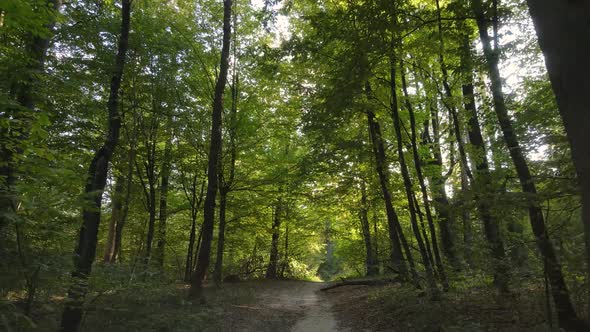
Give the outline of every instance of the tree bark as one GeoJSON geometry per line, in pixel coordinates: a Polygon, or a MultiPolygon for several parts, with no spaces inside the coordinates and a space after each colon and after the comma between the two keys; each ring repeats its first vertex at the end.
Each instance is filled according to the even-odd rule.
{"type": "Polygon", "coordinates": [[[283,258],[283,262],[281,266],[280,275],[281,278],[285,278],[285,273],[289,273],[290,268],[289,257],[289,231],[288,216],[285,221],[284,252],[283,258]]]}
{"type": "Polygon", "coordinates": [[[366,268],[366,276],[373,276],[378,274],[378,267],[375,260],[371,238],[370,226],[368,216],[368,208],[369,210],[367,199],[366,184],[364,178],[361,181],[361,206],[359,212],[359,216],[361,227],[362,234],[365,246],[366,256],[365,262],[366,268]]]}
{"type": "Polygon", "coordinates": [[[401,125],[401,121],[398,106],[397,96],[396,77],[395,58],[392,56],[390,67],[391,96],[392,96],[390,108],[396,138],[398,157],[406,195],[412,228],[413,232],[418,244],[419,249],[426,272],[426,280],[431,291],[433,297],[437,297],[439,292],[434,277],[433,267],[430,263],[424,242],[421,235],[419,226],[417,221],[416,210],[414,205],[412,184],[407,165],[404,157],[403,146],[404,146],[401,125]]]}
{"type": "MultiPolygon", "coordinates": [[[[192,178],[190,189],[190,192],[184,187],[186,197],[190,204],[191,222],[191,227],[189,235],[189,241],[185,264],[185,272],[184,279],[187,283],[190,281],[193,270],[193,260],[196,235],[196,230],[198,211],[200,208],[202,203],[205,184],[205,180],[202,181],[200,191],[197,197],[197,181],[198,177],[196,173],[192,178]]],[[[200,238],[197,247],[197,249],[200,243],[200,238]]]]}
{"type": "MultiPolygon", "coordinates": [[[[214,273],[214,280],[217,286],[221,284],[223,277],[223,264],[225,240],[226,216],[227,198],[232,189],[235,177],[235,165],[237,156],[236,143],[235,143],[237,131],[237,117],[239,77],[237,72],[238,68],[237,63],[236,38],[235,32],[234,34],[233,56],[234,54],[233,69],[234,73],[232,79],[231,92],[232,102],[229,117],[229,152],[230,156],[229,169],[229,176],[225,178],[223,163],[221,159],[219,177],[220,195],[219,222],[217,248],[217,252],[214,273]]],[[[237,18],[234,12],[234,30],[237,18]]]]}
{"type": "Polygon", "coordinates": [[[378,221],[378,215],[377,211],[376,204],[372,204],[373,206],[373,212],[372,216],[373,226],[373,232],[375,260],[376,264],[377,274],[379,274],[382,268],[382,262],[380,259],[379,242],[378,221]]]}
{"type": "Polygon", "coordinates": [[[221,131],[222,125],[223,101],[223,97],[228,75],[231,32],[232,4],[232,0],[224,0],[223,31],[223,36],[220,69],[215,89],[212,117],[211,139],[209,155],[208,170],[208,179],[207,192],[204,205],[204,218],[202,232],[202,239],[198,255],[197,266],[192,278],[189,295],[192,299],[200,296],[204,280],[209,266],[212,240],[214,227],[215,207],[215,203],[218,187],[218,166],[222,143],[221,131]]]}
{"type": "Polygon", "coordinates": [[[532,229],[540,251],[546,263],[546,270],[551,288],[551,292],[553,297],[560,326],[567,330],[576,331],[582,331],[588,328],[575,312],[555,250],[547,231],[543,214],[537,195],[536,187],[525,158],[516,135],[505,103],[498,63],[498,49],[492,50],[490,37],[487,30],[488,26],[481,0],[473,0],[473,7],[484,52],[488,73],[490,77],[494,107],[504,139],[519,178],[523,192],[528,194],[532,197],[529,207],[529,215],[532,229]]]}
{"type": "MultiPolygon", "coordinates": [[[[472,265],[473,261],[472,256],[472,245],[473,239],[470,208],[469,209],[464,206],[462,208],[463,238],[464,254],[465,261],[468,267],[472,265]]],[[[465,169],[461,166],[461,190],[464,194],[462,198],[465,200],[465,193],[468,193],[470,189],[469,180],[465,169]]]]}
{"type": "Polygon", "coordinates": [[[128,155],[126,182],[126,190],[124,199],[122,216],[116,226],[114,247],[114,251],[112,261],[115,262],[122,262],[122,234],[128,215],[131,196],[133,188],[133,173],[135,160],[137,139],[137,127],[134,120],[133,136],[130,139],[130,147],[128,155]]]}
{"type": "Polygon", "coordinates": [[[112,263],[115,255],[115,242],[117,226],[122,220],[123,198],[123,194],[125,182],[123,176],[119,175],[116,179],[115,189],[113,194],[112,201],[112,205],[111,220],[109,226],[106,244],[105,245],[105,252],[103,258],[103,263],[112,263]]]}
{"type": "MultiPolygon", "coordinates": [[[[449,260],[456,269],[459,265],[453,237],[452,226],[454,223],[454,215],[451,213],[452,209],[445,188],[445,184],[447,176],[443,172],[443,163],[440,145],[440,137],[437,110],[431,106],[431,119],[433,135],[431,139],[428,127],[428,121],[425,122],[423,136],[425,141],[430,141],[430,150],[434,158],[429,164],[436,168],[434,174],[430,178],[431,186],[433,194],[434,205],[439,225],[441,241],[441,246],[443,253],[449,260]]],[[[451,165],[451,170],[454,165],[451,165]]]]}
{"type": "MultiPolygon", "coordinates": [[[[436,0],[437,14],[437,22],[439,42],[439,62],[441,69],[444,89],[447,97],[451,98],[453,97],[451,88],[448,82],[448,74],[444,56],[445,47],[443,35],[440,1],[436,0]]],[[[448,225],[442,225],[441,237],[443,246],[443,250],[455,268],[459,268],[459,262],[454,247],[454,243],[450,225],[447,224],[452,220],[448,218],[448,213],[446,213],[446,220],[443,219],[443,223],[448,225]]],[[[459,141],[461,137],[460,132],[458,119],[456,111],[453,107],[449,107],[452,117],[460,154],[462,164],[468,172],[468,168],[463,143],[459,141]]],[[[446,193],[439,198],[440,204],[448,203],[448,199],[446,199],[446,193]]],[[[444,183],[441,190],[444,192],[444,183]]],[[[447,209],[448,205],[443,207],[443,209],[447,209]]],[[[443,217],[445,213],[443,210],[443,217]]]]}
{"type": "Polygon", "coordinates": [[[494,284],[500,292],[504,293],[508,291],[508,285],[510,277],[508,269],[506,265],[506,256],[498,220],[493,216],[492,209],[490,202],[493,202],[494,192],[491,175],[488,162],[487,151],[482,134],[475,101],[473,79],[472,53],[468,34],[464,34],[463,38],[461,56],[461,67],[464,78],[462,85],[462,92],[464,99],[464,107],[467,112],[468,118],[468,135],[472,150],[471,159],[475,162],[476,174],[474,178],[475,196],[479,213],[484,226],[484,233],[488,242],[490,243],[491,254],[494,259],[493,265],[494,269],[494,284]]]}
{"type": "MultiPolygon", "coordinates": [[[[390,258],[392,266],[400,275],[402,278],[407,279],[408,275],[408,270],[403,256],[400,237],[397,230],[400,229],[398,216],[393,206],[392,201],[391,194],[389,190],[389,173],[386,164],[385,148],[381,133],[380,125],[376,120],[373,112],[369,110],[366,111],[370,137],[372,144],[373,151],[376,161],[375,167],[378,174],[381,190],[383,196],[388,224],[389,236],[391,246],[390,251],[390,258]]],[[[368,94],[370,97],[370,87],[367,82],[367,88],[368,94]]]]}
{"type": "MultiPolygon", "coordinates": [[[[434,220],[432,216],[428,192],[426,187],[422,170],[422,162],[419,154],[417,142],[416,125],[417,127],[413,108],[411,104],[407,90],[407,85],[405,71],[403,64],[401,60],[400,65],[402,88],[405,99],[405,104],[409,114],[410,122],[410,137],[413,159],[417,177],[422,195],[425,213],[431,235],[432,247],[437,270],[445,291],[449,289],[449,286],[444,267],[440,254],[439,249],[436,229],[434,224],[434,220]]],[[[452,246],[451,244],[450,251],[452,259],[451,261],[458,267],[452,246]]],[[[413,201],[413,192],[410,192],[409,200],[413,201]]],[[[398,125],[400,121],[399,117],[399,110],[397,115],[398,125]]],[[[398,136],[401,140],[401,131],[398,136]]],[[[398,149],[400,144],[398,142],[398,149]]]]}
{"type": "Polygon", "coordinates": [[[74,270],[72,274],[72,284],[69,289],[61,322],[61,331],[72,332],[79,330],[82,317],[84,300],[88,289],[88,279],[95,256],[101,209],[102,197],[106,183],[109,161],[118,143],[121,124],[121,114],[119,114],[119,92],[123,75],[128,45],[130,22],[131,0],[122,0],[122,21],[114,71],[111,81],[109,98],[107,103],[108,113],[108,133],[102,147],[97,150],[88,170],[88,177],[85,189],[87,203],[82,212],[83,224],[80,230],[79,237],[74,259],[74,270]]]}
{"type": "Polygon", "coordinates": [[[586,264],[590,280],[590,149],[586,146],[590,140],[588,129],[590,125],[590,100],[587,95],[590,90],[590,63],[587,58],[590,53],[590,26],[587,21],[590,16],[590,5],[589,1],[543,0],[527,0],[532,18],[537,32],[539,43],[545,57],[548,73],[571,148],[572,157],[577,173],[582,195],[582,217],[586,247],[586,264]]]}
{"type": "MultiPolygon", "coordinates": [[[[167,212],[168,202],[168,196],[169,178],[171,170],[172,146],[172,141],[173,135],[171,134],[166,142],[161,172],[160,192],[159,211],[158,236],[155,258],[158,267],[162,268],[164,264],[166,239],[166,224],[168,216],[167,212]]],[[[168,122],[169,126],[173,125],[171,117],[168,122]]]]}
{"type": "Polygon", "coordinates": [[[270,254],[269,262],[267,268],[265,275],[267,279],[277,279],[278,255],[279,238],[281,221],[282,205],[282,200],[279,196],[274,210],[272,228],[272,234],[270,254]]]}
{"type": "MultiPolygon", "coordinates": [[[[428,259],[429,259],[431,266],[435,266],[434,255],[433,255],[429,237],[427,233],[426,232],[426,227],[424,222],[423,213],[422,213],[417,199],[415,193],[412,193],[414,204],[416,208],[416,212],[420,222],[419,224],[420,226],[420,230],[422,234],[426,247],[428,259]]],[[[436,271],[434,271],[435,273],[435,277],[436,275],[436,271]]]]}
{"type": "MultiPolygon", "coordinates": [[[[141,170],[139,166],[137,168],[138,175],[144,188],[144,192],[149,216],[148,221],[148,229],[146,238],[144,258],[144,263],[147,267],[151,259],[153,240],[155,232],[156,212],[156,188],[157,184],[156,165],[157,128],[159,125],[155,119],[157,117],[153,117],[149,133],[149,137],[146,143],[147,152],[146,157],[147,160],[144,163],[145,173],[146,171],[147,185],[141,175],[141,170]]],[[[156,111],[154,107],[154,112],[156,111]]]]}

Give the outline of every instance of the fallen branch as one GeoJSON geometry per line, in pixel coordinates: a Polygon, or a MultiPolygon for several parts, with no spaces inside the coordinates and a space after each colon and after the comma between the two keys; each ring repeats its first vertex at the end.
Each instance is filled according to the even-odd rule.
{"type": "Polygon", "coordinates": [[[374,279],[352,280],[347,280],[343,279],[340,283],[333,284],[329,286],[320,289],[321,291],[325,291],[340,287],[347,286],[355,286],[359,285],[370,286],[374,286],[387,285],[400,282],[399,278],[390,278],[386,279],[374,279]]]}

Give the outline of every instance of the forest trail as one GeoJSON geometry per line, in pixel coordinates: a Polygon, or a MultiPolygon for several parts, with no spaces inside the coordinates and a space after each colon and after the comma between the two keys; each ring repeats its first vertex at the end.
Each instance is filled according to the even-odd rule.
{"type": "Polygon", "coordinates": [[[337,323],[331,311],[331,306],[327,299],[322,299],[321,295],[318,293],[320,288],[325,285],[322,283],[306,283],[304,287],[296,294],[292,294],[291,298],[295,297],[300,304],[299,304],[305,311],[304,317],[297,322],[295,326],[290,330],[293,332],[303,332],[307,331],[324,332],[339,331],[337,328],[337,323]]]}
{"type": "Polygon", "coordinates": [[[229,326],[228,330],[254,331],[276,331],[307,332],[321,332],[344,331],[338,328],[337,321],[331,310],[332,305],[326,297],[318,291],[326,284],[324,283],[295,281],[276,281],[263,283],[256,289],[255,302],[243,309],[251,309],[241,313],[238,325],[229,326]]]}

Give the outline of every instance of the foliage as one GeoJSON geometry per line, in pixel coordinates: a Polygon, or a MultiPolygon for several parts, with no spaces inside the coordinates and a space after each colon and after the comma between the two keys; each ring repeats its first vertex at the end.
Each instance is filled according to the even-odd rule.
{"type": "MultiPolygon", "coordinates": [[[[583,288],[583,239],[577,183],[567,141],[524,1],[512,0],[500,2],[498,41],[506,98],[512,122],[539,191],[536,196],[523,193],[494,111],[489,79],[471,8],[463,1],[382,1],[340,0],[234,1],[233,34],[229,78],[224,101],[221,168],[227,181],[235,158],[234,179],[228,187],[223,274],[241,279],[263,279],[269,260],[274,220],[279,219],[278,257],[280,277],[310,280],[362,277],[368,273],[367,252],[373,252],[379,275],[397,273],[391,263],[392,245],[382,186],[387,187],[404,233],[420,279],[426,278],[426,257],[413,234],[411,210],[404,188],[392,114],[394,107],[400,112],[403,157],[409,166],[410,188],[415,195],[421,235],[430,247],[433,238],[443,242],[439,186],[448,198],[449,228],[455,257],[444,251],[443,262],[453,289],[445,302],[433,305],[440,317],[450,314],[443,308],[487,294],[495,270],[479,207],[484,200],[497,221],[508,254],[501,264],[511,267],[512,286],[522,292],[528,289],[541,299],[539,281],[544,275],[544,262],[535,245],[526,210],[534,202],[541,204],[569,286],[583,288]],[[366,117],[372,112],[382,131],[388,183],[381,183],[366,117]],[[470,118],[464,86],[472,83],[485,150],[469,141],[470,118]],[[465,182],[466,167],[478,178],[477,162],[489,161],[489,188],[473,178],[465,182]],[[435,233],[427,226],[426,206],[431,206],[435,233]],[[419,167],[425,178],[426,202],[421,194],[419,167]],[[367,217],[369,233],[363,232],[363,212],[367,217]],[[414,163],[412,143],[416,145],[418,164],[414,163]],[[411,129],[416,130],[418,138],[412,142],[411,129]],[[529,275],[536,284],[524,282],[529,275]]],[[[184,301],[182,282],[194,268],[202,219],[202,187],[206,188],[213,92],[219,67],[223,8],[220,0],[133,1],[129,50],[120,94],[122,121],[121,138],[110,166],[89,299],[85,326],[103,327],[121,324],[124,330],[191,330],[215,326],[219,307],[251,295],[221,291],[204,307],[184,301]],[[148,231],[166,231],[162,266],[147,256],[148,231]],[[119,224],[121,245],[111,261],[103,258],[119,224]],[[161,192],[167,162],[170,166],[168,194],[161,192]],[[159,225],[162,198],[167,202],[166,225],[159,225]]],[[[69,283],[73,249],[77,242],[88,165],[106,133],[106,107],[120,21],[120,1],[66,1],[57,12],[48,0],[10,0],[0,3],[0,87],[1,191],[17,203],[15,211],[1,210],[9,222],[0,224],[0,325],[39,328],[45,321],[39,312],[55,318],[69,283]],[[49,43],[40,59],[31,47],[36,40],[49,43]],[[27,108],[17,95],[27,90],[34,105],[27,108]],[[3,174],[10,167],[14,176],[3,174]]],[[[424,301],[421,293],[394,287],[364,298],[367,305],[407,315],[424,301]]],[[[578,307],[590,305],[581,290],[571,294],[578,307]]],[[[487,16],[494,17],[492,1],[484,1],[487,16]]],[[[535,320],[544,316],[534,309],[535,320]]]]}

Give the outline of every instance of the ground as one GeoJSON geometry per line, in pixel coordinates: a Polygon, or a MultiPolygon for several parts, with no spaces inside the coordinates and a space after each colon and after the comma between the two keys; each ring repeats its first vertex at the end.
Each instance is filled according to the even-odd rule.
{"type": "Polygon", "coordinates": [[[513,292],[508,295],[498,296],[490,286],[461,289],[453,289],[443,294],[440,300],[432,301],[425,292],[405,285],[393,284],[386,286],[349,286],[327,291],[328,297],[333,304],[332,310],[339,321],[340,328],[347,328],[353,331],[369,331],[382,332],[389,331],[418,332],[457,332],[461,331],[478,332],[491,331],[518,332],[539,332],[558,331],[555,316],[549,322],[546,312],[546,299],[542,289],[532,287],[513,292]]]}
{"type": "MultiPolygon", "coordinates": [[[[205,289],[202,300],[192,301],[187,300],[188,286],[184,284],[156,287],[149,284],[133,286],[129,288],[95,292],[88,296],[85,314],[82,325],[82,331],[99,332],[155,331],[159,332],[194,331],[263,332],[267,331],[322,332],[337,331],[337,323],[330,309],[331,303],[326,295],[319,291],[324,283],[297,281],[250,281],[225,284],[221,289],[210,286],[205,289]]],[[[35,306],[30,319],[20,315],[17,310],[7,311],[5,307],[0,307],[0,331],[5,327],[10,330],[29,331],[55,331],[58,327],[63,297],[53,297],[35,306]]]]}
{"type": "Polygon", "coordinates": [[[231,318],[232,323],[224,326],[224,331],[261,331],[324,332],[337,331],[337,323],[331,311],[331,304],[326,295],[320,293],[319,289],[326,284],[321,283],[292,281],[277,281],[259,284],[253,304],[246,306],[235,306],[241,311],[233,310],[227,313],[231,318]]]}
{"type": "MultiPolygon", "coordinates": [[[[532,283],[520,285],[520,291],[512,293],[508,296],[497,297],[490,286],[475,286],[454,289],[444,294],[440,300],[432,301],[425,292],[406,285],[394,284],[383,286],[345,286],[326,291],[319,291],[327,284],[301,281],[250,281],[226,284],[221,288],[207,287],[201,300],[192,302],[187,299],[187,285],[183,284],[156,287],[152,284],[93,293],[88,298],[82,331],[158,331],[237,331],[242,332],[289,331],[296,332],[405,331],[427,332],[444,331],[555,331],[555,318],[547,319],[544,291],[532,283]]],[[[30,319],[18,319],[17,311],[9,312],[0,310],[0,330],[4,327],[20,331],[56,331],[63,298],[54,298],[53,300],[37,304],[30,319]]]]}

